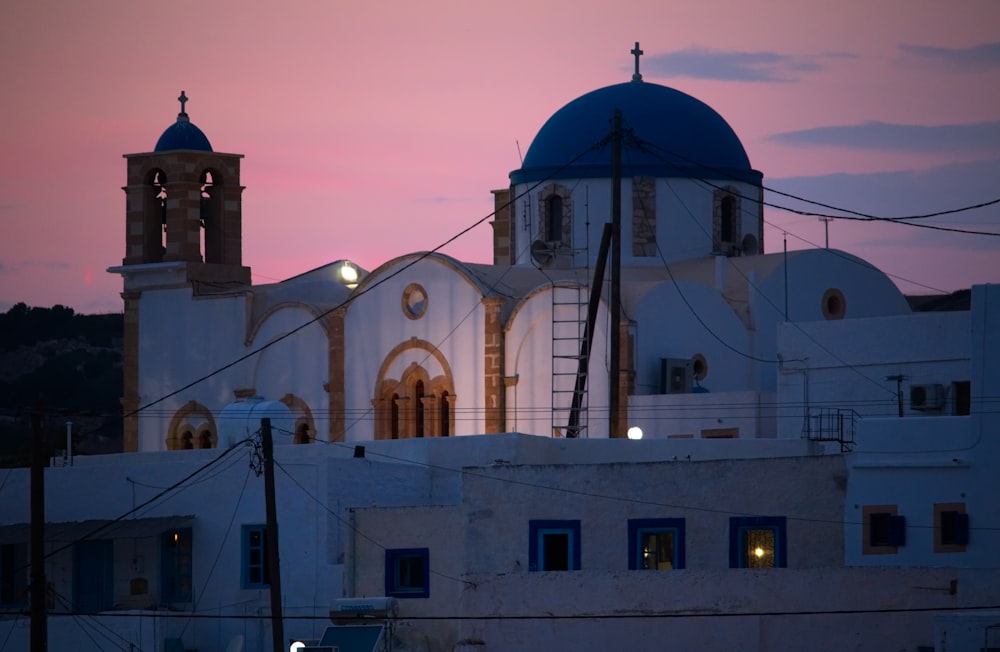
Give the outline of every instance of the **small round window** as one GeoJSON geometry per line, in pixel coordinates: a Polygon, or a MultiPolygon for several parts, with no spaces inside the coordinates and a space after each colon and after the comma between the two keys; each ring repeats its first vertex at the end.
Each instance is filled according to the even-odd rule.
{"type": "Polygon", "coordinates": [[[823,295],[821,308],[824,316],[827,320],[836,320],[843,319],[846,313],[846,301],[843,292],[836,288],[830,288],[823,295]]]}
{"type": "Polygon", "coordinates": [[[402,306],[404,314],[410,319],[419,319],[426,312],[428,301],[427,291],[420,285],[416,283],[411,283],[405,289],[402,296],[402,306]]]}
{"type": "Polygon", "coordinates": [[[704,380],[708,372],[708,366],[706,358],[702,354],[698,353],[691,357],[693,377],[699,381],[704,380]]]}

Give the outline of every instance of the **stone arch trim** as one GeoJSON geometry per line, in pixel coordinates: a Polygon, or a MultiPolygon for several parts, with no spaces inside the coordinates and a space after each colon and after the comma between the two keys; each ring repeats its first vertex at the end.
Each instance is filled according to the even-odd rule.
{"type": "MultiPolygon", "coordinates": [[[[528,292],[523,298],[519,299],[511,311],[506,320],[503,328],[504,332],[508,332],[515,322],[520,312],[538,295],[553,291],[557,287],[581,287],[589,291],[590,287],[588,284],[568,279],[552,281],[539,286],[528,292]]],[[[602,294],[601,300],[601,306],[607,309],[608,305],[607,301],[602,294]]]]}
{"type": "Polygon", "coordinates": [[[435,252],[426,252],[403,255],[384,263],[368,274],[358,285],[353,292],[353,296],[357,296],[370,286],[380,281],[383,276],[395,268],[400,267],[405,268],[413,265],[423,259],[431,260],[453,271],[481,294],[485,296],[489,288],[474,275],[470,271],[462,262],[449,256],[435,252]]]}
{"type": "Polygon", "coordinates": [[[191,400],[179,409],[171,420],[167,434],[166,443],[167,450],[182,450],[188,448],[216,448],[218,444],[218,430],[214,417],[209,409],[196,401],[191,400]]]}
{"type": "Polygon", "coordinates": [[[245,346],[251,346],[258,335],[260,330],[268,319],[282,309],[293,308],[299,308],[309,313],[316,319],[312,320],[321,326],[328,337],[330,333],[329,323],[324,317],[327,313],[319,311],[317,308],[306,303],[298,301],[287,301],[276,304],[265,311],[250,324],[245,342],[245,346]]]}
{"type": "Polygon", "coordinates": [[[451,367],[444,355],[430,342],[414,338],[396,345],[385,357],[379,369],[373,393],[372,403],[375,419],[374,439],[392,439],[394,434],[399,438],[428,437],[455,433],[455,407],[456,398],[455,385],[451,367]],[[414,349],[426,351],[440,366],[442,373],[432,377],[424,366],[415,362],[409,364],[398,379],[388,377],[389,369],[400,355],[414,349]],[[448,424],[441,423],[443,412],[440,402],[443,398],[448,402],[448,424]],[[423,391],[422,397],[416,394],[418,383],[422,383],[423,391]],[[422,429],[418,427],[417,418],[423,414],[422,429]]]}

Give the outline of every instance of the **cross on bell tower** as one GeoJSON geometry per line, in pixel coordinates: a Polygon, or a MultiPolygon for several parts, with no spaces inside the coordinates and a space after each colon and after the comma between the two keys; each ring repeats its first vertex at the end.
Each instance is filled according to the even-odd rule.
{"type": "Polygon", "coordinates": [[[630,52],[635,58],[635,69],[634,73],[631,80],[635,82],[642,81],[642,76],[639,71],[639,57],[645,53],[639,48],[639,42],[635,42],[635,47],[630,52]]]}

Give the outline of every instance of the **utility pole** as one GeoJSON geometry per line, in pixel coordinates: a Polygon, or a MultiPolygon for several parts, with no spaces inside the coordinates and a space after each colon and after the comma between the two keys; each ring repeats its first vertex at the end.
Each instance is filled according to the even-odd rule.
{"type": "Polygon", "coordinates": [[[278,550],[278,535],[275,498],[273,444],[270,418],[262,418],[261,423],[262,447],[265,487],[265,501],[266,517],[265,540],[267,548],[267,565],[269,577],[273,652],[284,652],[285,648],[283,629],[280,577],[280,564],[278,550]]]}
{"type": "Polygon", "coordinates": [[[821,216],[819,219],[824,222],[825,236],[825,248],[829,250],[829,223],[834,218],[825,216],[821,216]]]}
{"type": "Polygon", "coordinates": [[[45,555],[44,540],[45,518],[44,495],[44,467],[46,455],[42,424],[41,406],[36,404],[31,414],[31,422],[32,428],[30,462],[30,652],[47,652],[47,622],[46,603],[47,583],[45,575],[45,555]]]}
{"type": "Polygon", "coordinates": [[[594,273],[588,305],[587,321],[578,364],[577,377],[571,404],[569,423],[567,429],[567,437],[578,437],[580,430],[580,412],[582,408],[582,401],[586,386],[589,363],[600,300],[611,237],[612,227],[610,223],[605,223],[594,273]]]}
{"type": "Polygon", "coordinates": [[[611,356],[609,410],[609,434],[611,438],[621,437],[624,433],[620,432],[620,414],[621,410],[620,379],[621,371],[620,348],[621,300],[620,294],[621,280],[621,179],[622,119],[621,111],[616,109],[613,120],[612,145],[612,192],[611,280],[610,297],[611,302],[610,337],[611,356]]]}
{"type": "Polygon", "coordinates": [[[904,409],[903,400],[902,383],[905,378],[904,374],[899,374],[895,375],[886,376],[886,380],[893,381],[894,379],[897,383],[897,393],[898,415],[901,419],[904,415],[904,409]]]}

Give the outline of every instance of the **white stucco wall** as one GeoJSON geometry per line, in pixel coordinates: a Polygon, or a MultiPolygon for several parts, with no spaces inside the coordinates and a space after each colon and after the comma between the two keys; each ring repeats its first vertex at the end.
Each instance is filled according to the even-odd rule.
{"type": "MultiPolygon", "coordinates": [[[[481,291],[444,259],[432,257],[421,260],[396,276],[389,277],[413,261],[414,257],[405,257],[375,270],[367,279],[365,287],[381,284],[353,300],[346,314],[346,340],[345,363],[347,371],[346,386],[347,430],[345,438],[350,441],[370,440],[374,437],[372,403],[379,369],[393,348],[415,338],[427,342],[443,355],[451,369],[455,390],[455,434],[462,435],[482,432],[484,428],[484,310],[481,291]],[[409,283],[419,283],[427,292],[427,310],[418,320],[404,317],[401,301],[404,292],[409,283]]],[[[397,359],[390,376],[414,362],[431,371],[436,364],[431,353],[423,348],[410,348],[397,359]]]]}
{"type": "MultiPolygon", "coordinates": [[[[621,213],[622,261],[623,265],[658,266],[668,262],[709,255],[713,250],[714,189],[711,185],[734,188],[745,197],[757,197],[760,189],[742,182],[735,182],[730,179],[708,180],[681,178],[656,178],[656,203],[655,210],[657,255],[640,257],[632,255],[633,219],[632,179],[626,170],[621,183],[621,213]]],[[[559,179],[552,182],[569,190],[572,198],[572,248],[577,252],[572,259],[575,265],[582,267],[596,260],[604,223],[611,222],[612,184],[610,179],[559,179]]],[[[528,194],[528,189],[535,184],[514,185],[514,196],[522,197],[513,207],[515,247],[516,264],[532,264],[530,244],[542,235],[543,216],[539,215],[540,198],[550,184],[546,183],[528,194]]],[[[753,234],[761,244],[758,215],[760,204],[744,198],[741,209],[741,235],[753,234]]]]}
{"type": "Polygon", "coordinates": [[[881,351],[910,382],[948,383],[952,380],[971,380],[971,415],[949,416],[951,402],[942,413],[912,411],[907,395],[905,417],[865,418],[860,423],[856,451],[849,460],[850,481],[844,520],[847,564],[863,566],[921,566],[993,569],[1000,544],[1000,534],[993,526],[1000,518],[996,496],[1000,488],[996,467],[1000,446],[994,435],[1000,427],[1000,417],[992,406],[1000,392],[998,329],[1000,322],[1000,286],[974,286],[970,312],[912,316],[909,320],[873,320],[869,332],[875,345],[882,343],[881,351]],[[906,521],[906,542],[890,554],[864,554],[863,549],[862,510],[865,505],[894,505],[906,521]],[[969,542],[963,551],[935,552],[934,504],[962,503],[969,519],[969,542]]]}
{"type": "Polygon", "coordinates": [[[662,358],[690,359],[699,352],[707,361],[707,376],[697,384],[713,392],[731,392],[753,388],[748,359],[734,351],[753,355],[752,341],[745,326],[734,311],[714,287],[684,280],[676,282],[662,282],[648,291],[630,317],[638,324],[636,331],[636,394],[656,394],[660,392],[660,366],[662,358]]]}
{"type": "Polygon", "coordinates": [[[243,362],[190,387],[186,386],[207,376],[238,359],[245,353],[243,342],[246,334],[247,312],[246,298],[242,295],[193,299],[191,289],[144,291],[139,302],[139,406],[172,395],[139,414],[139,451],[161,451],[166,449],[166,437],[170,422],[179,409],[191,400],[197,401],[214,413],[233,400],[233,389],[249,386],[253,362],[243,362]]]}
{"type": "MultiPolygon", "coordinates": [[[[952,382],[970,380],[969,312],[948,312],[834,321],[787,323],[778,326],[779,351],[784,361],[778,373],[780,414],[779,427],[782,437],[800,436],[806,415],[821,407],[853,410],[863,417],[898,416],[898,382],[887,377],[901,374],[905,377],[902,385],[904,412],[908,416],[924,416],[932,413],[911,409],[910,389],[913,385],[936,383],[950,387],[952,382]]],[[[952,413],[954,403],[951,395],[943,413],[952,413]]]]}
{"type": "MultiPolygon", "coordinates": [[[[578,315],[575,307],[553,305],[553,287],[541,287],[519,303],[506,328],[505,335],[505,368],[507,377],[517,379],[506,388],[506,424],[508,430],[551,437],[556,427],[560,436],[564,436],[572,396],[564,390],[573,390],[575,375],[558,375],[555,381],[560,392],[553,396],[553,319],[566,320],[576,319],[578,315]]],[[[608,357],[608,329],[609,315],[606,304],[603,300],[599,306],[587,377],[586,412],[580,420],[586,427],[580,436],[587,438],[608,438],[608,407],[610,363],[608,357]]],[[[575,374],[578,364],[576,360],[561,359],[556,361],[556,370],[561,373],[575,374]]],[[[556,346],[579,348],[579,343],[566,342],[556,346]]],[[[574,292],[557,287],[556,292],[574,292]]],[[[585,320],[586,304],[582,308],[585,320]]]]}

